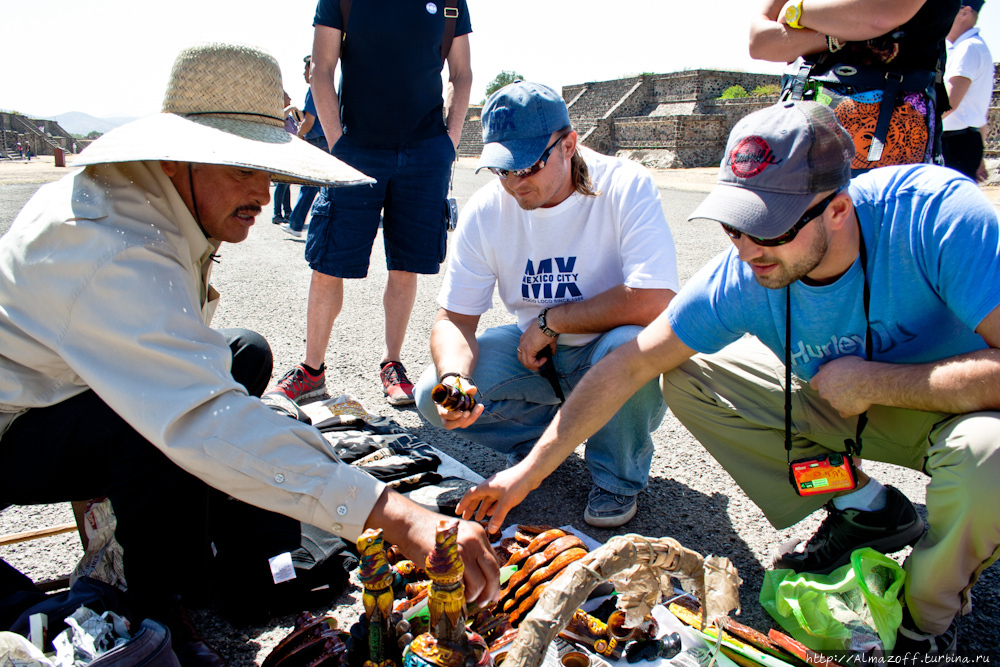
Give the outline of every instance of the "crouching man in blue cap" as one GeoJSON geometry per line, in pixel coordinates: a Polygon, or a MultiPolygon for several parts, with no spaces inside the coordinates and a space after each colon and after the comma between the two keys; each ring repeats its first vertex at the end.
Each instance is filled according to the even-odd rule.
{"type": "Polygon", "coordinates": [[[690,218],[720,224],[734,245],[695,274],[655,322],[589,372],[523,463],[471,489],[458,508],[468,516],[492,514],[493,528],[580,442],[599,429],[631,395],[661,373],[665,402],[779,530],[792,525],[825,504],[829,515],[813,537],[780,546],[774,565],[809,572],[828,572],[847,562],[853,549],[869,546],[887,553],[916,542],[906,562],[905,610],[894,654],[938,654],[956,650],[956,616],[971,608],[970,589],[983,569],[997,559],[1000,540],[1000,294],[1000,222],[994,209],[972,181],[949,169],[931,165],[884,167],[850,180],[851,140],[828,108],[813,102],[785,102],[747,116],[731,132],[717,186],[690,218]],[[851,455],[921,470],[931,477],[926,494],[928,529],[903,494],[850,469],[851,455]],[[825,484],[839,493],[808,495],[825,484]]]}
{"type": "MultiPolygon", "coordinates": [[[[498,179],[476,193],[462,212],[439,302],[441,308],[430,339],[434,364],[423,374],[416,388],[417,404],[425,419],[449,429],[462,428],[467,438],[505,454],[511,464],[523,460],[557,412],[562,401],[597,361],[633,337],[663,311],[678,287],[674,246],[653,179],[643,167],[579,147],[564,101],[554,90],[539,84],[518,81],[494,93],[482,111],[484,147],[479,168],[488,168],[498,179]],[[433,403],[431,392],[438,381],[470,390],[478,402],[472,411],[449,411],[433,403]],[[475,337],[480,316],[491,308],[494,284],[507,310],[517,318],[517,323],[490,329],[475,337]]],[[[654,448],[649,434],[660,424],[666,409],[654,382],[647,382],[587,443],[586,460],[593,482],[584,517],[589,525],[614,528],[627,522],[636,514],[636,496],[646,485],[654,448]]],[[[568,451],[552,464],[552,470],[568,455],[568,451]]]]}

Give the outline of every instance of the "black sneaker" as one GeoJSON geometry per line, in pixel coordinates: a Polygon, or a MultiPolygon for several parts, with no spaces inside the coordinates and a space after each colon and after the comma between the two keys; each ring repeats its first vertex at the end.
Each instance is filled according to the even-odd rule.
{"type": "Polygon", "coordinates": [[[827,574],[849,562],[851,554],[856,549],[870,547],[882,553],[892,553],[916,542],[924,532],[924,523],[907,497],[892,486],[886,486],[886,507],[876,511],[863,511],[855,509],[839,510],[834,507],[832,501],[825,505],[828,515],[814,535],[807,540],[795,538],[786,542],[779,547],[773,558],[773,567],[777,569],[790,569],[800,572],[827,574]]]}
{"type": "Polygon", "coordinates": [[[945,632],[939,635],[930,635],[918,629],[910,615],[908,608],[904,607],[902,622],[897,633],[896,643],[892,652],[893,657],[903,658],[903,663],[914,664],[941,664],[945,662],[940,656],[957,656],[957,640],[958,636],[957,619],[953,620],[945,632]]]}

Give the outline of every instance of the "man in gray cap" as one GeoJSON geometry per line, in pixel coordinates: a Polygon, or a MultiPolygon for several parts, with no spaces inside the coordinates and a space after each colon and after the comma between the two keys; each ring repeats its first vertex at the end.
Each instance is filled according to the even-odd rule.
{"type": "MultiPolygon", "coordinates": [[[[428,421],[449,429],[462,428],[469,439],[506,454],[512,464],[524,458],[556,413],[562,400],[599,359],[634,337],[664,309],[678,287],[674,247],[655,185],[645,168],[579,147],[563,98],[550,87],[518,81],[493,93],[482,113],[484,147],[479,169],[487,168],[499,178],[476,193],[462,212],[439,302],[441,309],[431,335],[433,362],[416,386],[417,406],[428,421]],[[438,381],[467,390],[479,403],[470,411],[450,411],[434,403],[431,394],[438,381]],[[479,317],[490,309],[495,284],[505,306],[518,323],[489,329],[476,339],[479,317]]],[[[636,514],[636,495],[646,486],[653,449],[651,436],[666,411],[655,383],[647,383],[587,444],[586,459],[593,481],[584,517],[590,526],[613,527],[626,523],[636,514]]]]}
{"type": "MultiPolygon", "coordinates": [[[[320,431],[270,410],[259,398],[271,375],[272,353],[263,338],[251,331],[209,327],[220,296],[209,281],[220,244],[243,242],[269,198],[270,179],[313,185],[336,185],[371,182],[366,176],[285,131],[280,69],[272,56],[249,47],[213,44],[184,50],[173,65],[162,112],[108,132],[85,150],[75,164],[84,168],[38,190],[0,241],[0,471],[0,507],[109,497],[117,515],[116,537],[124,551],[124,578],[148,615],[169,622],[177,615],[176,598],[200,572],[209,550],[208,501],[214,489],[270,513],[277,513],[354,541],[367,528],[379,528],[412,559],[422,558],[434,546],[434,530],[441,517],[410,502],[358,468],[342,464],[320,431]]],[[[462,521],[459,535],[469,599],[486,603],[498,592],[498,567],[481,526],[462,521]]],[[[218,664],[220,660],[201,646],[178,646],[182,664],[218,664]]],[[[263,557],[253,565],[268,573],[267,557],[263,557]]],[[[245,531],[258,536],[259,522],[245,531]]]]}
{"type": "Polygon", "coordinates": [[[813,538],[782,545],[775,557],[777,567],[826,573],[845,563],[854,549],[867,546],[888,552],[916,542],[906,563],[905,610],[895,653],[954,651],[957,615],[971,608],[969,592],[980,571],[996,559],[1000,542],[1000,390],[1000,225],[995,210],[972,182],[949,169],[931,165],[889,166],[849,180],[853,143],[827,107],[813,102],[785,102],[747,116],[731,131],[717,186],[690,218],[720,223],[734,245],[694,275],[656,321],[590,371],[520,468],[499,474],[470,490],[458,508],[467,516],[492,514],[493,527],[553,470],[558,461],[603,424],[631,394],[661,373],[665,403],[740,485],[777,529],[787,528],[826,503],[827,518],[813,538]],[[932,478],[927,488],[928,531],[905,496],[852,468],[852,455],[923,470],[932,478]],[[838,490],[838,496],[815,495],[824,489],[838,490]]]}

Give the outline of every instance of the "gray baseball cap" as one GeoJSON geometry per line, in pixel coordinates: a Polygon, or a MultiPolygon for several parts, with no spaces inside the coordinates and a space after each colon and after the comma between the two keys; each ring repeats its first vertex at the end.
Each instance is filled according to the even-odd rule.
{"type": "Polygon", "coordinates": [[[536,83],[519,81],[501,88],[490,97],[483,109],[481,117],[484,146],[477,170],[490,167],[512,171],[530,167],[539,159],[549,143],[551,135],[555,132],[571,125],[566,104],[560,95],[550,87],[536,83]]]}
{"type": "Polygon", "coordinates": [[[788,231],[808,208],[817,194],[839,189],[849,182],[851,175],[851,161],[855,152],[854,142],[828,106],[808,101],[786,101],[755,112],[740,120],[731,132],[720,168],[717,185],[688,220],[706,219],[723,223],[752,236],[768,239],[777,237],[788,231]]]}

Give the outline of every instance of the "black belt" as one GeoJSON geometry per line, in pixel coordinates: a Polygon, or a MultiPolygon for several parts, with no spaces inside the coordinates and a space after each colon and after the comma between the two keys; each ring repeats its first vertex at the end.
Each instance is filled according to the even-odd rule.
{"type": "Polygon", "coordinates": [[[949,137],[962,135],[967,134],[980,134],[980,129],[975,127],[969,127],[958,130],[944,131],[942,134],[943,137],[949,137]]]}

